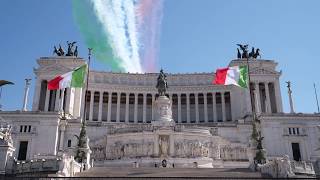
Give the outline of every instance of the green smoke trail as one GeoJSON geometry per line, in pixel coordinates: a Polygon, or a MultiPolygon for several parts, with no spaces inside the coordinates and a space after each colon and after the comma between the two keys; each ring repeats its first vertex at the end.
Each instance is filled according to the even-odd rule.
{"type": "Polygon", "coordinates": [[[72,0],[73,10],[73,14],[76,22],[80,31],[83,36],[86,43],[88,47],[93,48],[93,54],[97,60],[101,61],[105,64],[110,66],[113,71],[119,71],[124,72],[126,71],[121,64],[122,60],[114,55],[112,48],[109,43],[108,35],[104,32],[101,23],[97,19],[94,13],[93,6],[90,0],[72,0]]]}

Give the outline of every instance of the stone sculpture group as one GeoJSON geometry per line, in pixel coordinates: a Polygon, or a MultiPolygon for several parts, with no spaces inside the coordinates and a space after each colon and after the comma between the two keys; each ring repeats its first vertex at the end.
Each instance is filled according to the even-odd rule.
{"type": "Polygon", "coordinates": [[[248,58],[251,59],[257,59],[257,57],[260,57],[261,59],[260,50],[258,47],[255,51],[255,49],[253,46],[251,51],[252,52],[248,53],[248,44],[243,45],[241,44],[237,44],[240,48],[242,52],[242,54],[239,49],[238,47],[237,50],[237,58],[239,59],[243,58],[244,59],[248,58]]]}
{"type": "Polygon", "coordinates": [[[67,41],[68,46],[67,51],[66,55],[65,52],[59,43],[59,47],[58,50],[56,46],[54,46],[54,51],[52,52],[58,56],[73,56],[77,57],[78,55],[78,46],[75,46],[76,42],[76,41],[71,42],[67,41]]]}

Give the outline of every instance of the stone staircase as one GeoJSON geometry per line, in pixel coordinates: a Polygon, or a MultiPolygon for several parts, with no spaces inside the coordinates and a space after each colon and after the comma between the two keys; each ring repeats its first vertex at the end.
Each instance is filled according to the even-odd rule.
{"type": "Polygon", "coordinates": [[[254,172],[249,169],[241,169],[237,168],[233,169],[219,168],[130,168],[124,167],[120,168],[106,167],[94,167],[86,171],[76,174],[76,177],[102,177],[111,178],[113,177],[117,179],[123,177],[124,179],[128,178],[129,179],[163,179],[169,178],[170,179],[222,179],[220,178],[227,179],[256,179],[267,178],[258,172],[254,172]]]}

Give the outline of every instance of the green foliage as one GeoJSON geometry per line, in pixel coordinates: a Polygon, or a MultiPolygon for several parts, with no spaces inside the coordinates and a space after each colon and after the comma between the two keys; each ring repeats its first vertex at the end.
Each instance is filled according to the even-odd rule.
{"type": "Polygon", "coordinates": [[[257,165],[257,163],[262,164],[266,162],[265,153],[264,155],[262,143],[263,137],[261,137],[261,131],[260,133],[257,129],[256,123],[261,121],[255,116],[253,117],[252,128],[252,134],[251,136],[256,146],[257,151],[254,160],[254,161],[257,165]]]}
{"type": "Polygon", "coordinates": [[[259,164],[264,164],[266,161],[265,155],[263,151],[264,150],[259,149],[256,153],[256,155],[254,159],[255,162],[259,164]]]}

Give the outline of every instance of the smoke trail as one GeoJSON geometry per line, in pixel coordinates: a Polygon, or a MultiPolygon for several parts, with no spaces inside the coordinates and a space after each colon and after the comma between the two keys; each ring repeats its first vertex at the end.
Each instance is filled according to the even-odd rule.
{"type": "Polygon", "coordinates": [[[145,35],[141,37],[141,42],[142,46],[140,50],[140,56],[142,60],[145,69],[149,72],[154,72],[156,69],[158,58],[157,60],[158,55],[160,34],[160,30],[162,19],[162,10],[163,0],[141,0],[137,8],[138,23],[139,31],[145,35]]]}
{"type": "Polygon", "coordinates": [[[93,53],[97,59],[110,65],[113,70],[125,72],[136,72],[143,73],[147,68],[147,71],[152,71],[155,69],[157,41],[157,35],[161,24],[155,21],[160,21],[162,17],[158,18],[159,14],[155,13],[159,8],[162,12],[162,0],[81,0],[83,1],[73,0],[73,10],[76,21],[80,30],[84,37],[86,44],[94,49],[93,53]],[[156,5],[152,3],[157,2],[156,5]]]}

